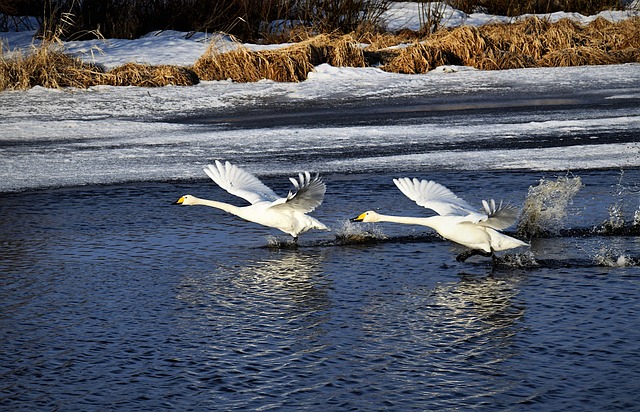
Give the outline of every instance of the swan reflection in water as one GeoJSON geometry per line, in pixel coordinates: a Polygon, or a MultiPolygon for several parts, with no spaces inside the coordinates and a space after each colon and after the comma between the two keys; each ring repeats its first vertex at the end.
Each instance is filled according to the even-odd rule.
{"type": "Polygon", "coordinates": [[[460,281],[454,284],[440,285],[435,289],[435,301],[441,309],[445,309],[444,313],[450,323],[465,329],[473,335],[498,336],[506,336],[500,332],[514,327],[518,321],[524,316],[525,309],[523,305],[518,303],[519,285],[522,278],[516,271],[509,270],[503,273],[495,271],[486,275],[469,274],[464,272],[459,274],[460,281]]]}
{"type": "Polygon", "coordinates": [[[227,315],[234,318],[241,318],[243,314],[250,318],[271,317],[280,317],[284,319],[325,311],[331,303],[328,294],[331,282],[323,269],[324,254],[320,252],[302,251],[294,249],[273,250],[257,249],[248,257],[227,260],[212,272],[203,274],[185,274],[178,294],[178,298],[197,306],[203,310],[205,315],[214,318],[227,315]]]}

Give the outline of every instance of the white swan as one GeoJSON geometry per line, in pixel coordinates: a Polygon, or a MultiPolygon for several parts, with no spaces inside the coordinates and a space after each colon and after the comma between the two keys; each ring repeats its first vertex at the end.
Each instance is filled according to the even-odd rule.
{"type": "Polygon", "coordinates": [[[299,180],[290,177],[296,191],[290,191],[286,197],[280,197],[256,177],[228,161],[224,164],[216,160],[214,165],[208,165],[204,170],[207,175],[222,188],[231,194],[243,198],[252,204],[248,206],[240,207],[225,203],[206,199],[201,199],[191,195],[185,195],[179,198],[174,204],[183,205],[203,205],[220,209],[235,215],[245,220],[278,229],[289,234],[296,240],[298,235],[311,229],[330,230],[326,226],[314,218],[305,214],[312,211],[322,203],[326,189],[325,185],[317,175],[312,179],[309,172],[299,173],[299,180]]]}
{"type": "Polygon", "coordinates": [[[419,205],[437,212],[438,216],[426,217],[407,217],[383,215],[372,211],[364,212],[351,221],[370,222],[389,222],[422,225],[427,226],[435,230],[444,238],[471,249],[457,256],[457,261],[464,261],[472,255],[494,256],[494,252],[529,245],[524,242],[499,232],[516,222],[518,210],[501,202],[497,207],[493,199],[488,202],[483,200],[484,211],[476,212],[467,202],[457,196],[450,190],[444,186],[433,181],[404,178],[392,179],[401,192],[419,205]]]}

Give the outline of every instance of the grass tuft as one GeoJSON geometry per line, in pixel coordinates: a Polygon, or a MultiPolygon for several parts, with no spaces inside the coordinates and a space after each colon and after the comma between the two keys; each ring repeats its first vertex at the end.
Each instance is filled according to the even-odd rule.
{"type": "Polygon", "coordinates": [[[591,65],[604,65],[616,63],[615,56],[597,48],[585,46],[580,46],[576,47],[570,47],[553,51],[547,54],[538,62],[539,66],[546,67],[565,67],[591,65]]]}
{"type": "Polygon", "coordinates": [[[105,83],[112,85],[119,86],[161,87],[169,85],[180,86],[187,86],[194,85],[199,83],[199,78],[193,70],[183,67],[167,65],[154,66],[145,64],[128,63],[110,70],[107,74],[105,83]]]}
{"type": "Polygon", "coordinates": [[[252,51],[241,45],[231,51],[222,53],[218,52],[214,42],[205,53],[194,65],[193,70],[203,80],[232,80],[238,82],[251,82],[266,79],[282,82],[299,82],[305,80],[314,67],[323,63],[328,63],[336,66],[365,67],[364,53],[351,36],[342,36],[337,38],[327,35],[319,35],[291,46],[274,50],[252,51]]]}
{"type": "Polygon", "coordinates": [[[416,74],[425,73],[439,66],[450,64],[460,64],[461,62],[455,55],[441,48],[425,43],[416,43],[406,48],[401,49],[397,56],[390,60],[383,68],[385,71],[406,74],[416,74]]]}
{"type": "Polygon", "coordinates": [[[73,87],[84,88],[101,83],[105,77],[104,71],[101,67],[84,62],[63,52],[60,46],[52,42],[44,42],[41,46],[33,48],[30,53],[14,52],[10,54],[2,52],[0,56],[0,90],[22,90],[37,86],[52,88],[73,87]]]}

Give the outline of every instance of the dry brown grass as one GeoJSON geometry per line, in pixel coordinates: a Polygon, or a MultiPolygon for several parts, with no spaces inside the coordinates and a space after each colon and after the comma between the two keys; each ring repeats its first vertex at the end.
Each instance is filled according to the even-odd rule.
{"type": "Polygon", "coordinates": [[[584,29],[581,25],[574,21],[567,19],[562,19],[557,22],[549,25],[548,29],[543,33],[542,37],[543,43],[547,52],[580,46],[584,46],[588,43],[588,38],[584,29]]]}
{"type": "Polygon", "coordinates": [[[538,65],[544,67],[564,67],[590,65],[604,65],[618,63],[615,56],[597,48],[584,46],[578,46],[552,51],[544,56],[538,61],[538,65]]]}
{"type": "Polygon", "coordinates": [[[57,44],[45,42],[40,47],[34,47],[32,51],[26,54],[20,53],[1,53],[0,58],[0,90],[13,89],[22,90],[37,86],[51,88],[74,87],[84,88],[100,83],[104,77],[104,72],[100,67],[86,63],[77,58],[65,54],[57,44]]]}
{"type": "Polygon", "coordinates": [[[349,35],[344,35],[334,41],[329,43],[329,58],[327,62],[333,66],[340,67],[366,67],[363,49],[359,45],[359,44],[353,36],[349,35]]]}
{"type": "Polygon", "coordinates": [[[451,64],[460,65],[479,66],[481,61],[485,61],[487,51],[492,50],[489,46],[492,42],[475,27],[463,26],[452,30],[442,31],[430,36],[424,41],[415,43],[407,48],[401,49],[393,59],[382,68],[387,71],[399,73],[414,74],[424,73],[439,66],[451,64]]]}
{"type": "Polygon", "coordinates": [[[628,48],[628,49],[614,51],[610,52],[619,63],[640,63],[640,48],[628,48]]]}
{"type": "Polygon", "coordinates": [[[534,16],[512,24],[493,24],[478,28],[466,27],[440,31],[403,50],[394,52],[391,58],[386,61],[383,69],[391,72],[408,73],[424,73],[441,64],[462,64],[485,70],[496,70],[545,66],[595,65],[637,62],[640,45],[640,18],[629,19],[615,24],[599,18],[586,27],[566,18],[554,23],[534,16]]]}
{"type": "MultiPolygon", "coordinates": [[[[387,66],[403,52],[403,49],[395,47],[401,44],[418,44],[421,36],[416,32],[408,30],[404,30],[396,34],[390,33],[381,33],[369,34],[361,36],[358,41],[366,45],[364,49],[365,64],[368,66],[387,66]]],[[[398,70],[388,70],[391,71],[401,72],[402,65],[398,65],[398,70]]],[[[403,60],[407,57],[403,55],[403,60]]]]}
{"type": "Polygon", "coordinates": [[[142,64],[128,63],[106,72],[98,66],[84,62],[77,58],[64,53],[60,48],[50,44],[45,44],[32,50],[30,54],[1,54],[0,59],[0,90],[22,90],[37,86],[49,88],[62,88],[66,87],[85,88],[98,85],[133,86],[152,87],[171,85],[193,85],[199,82],[197,75],[189,68],[165,65],[155,66],[142,64]]]}
{"type": "Polygon", "coordinates": [[[436,33],[426,41],[433,46],[449,52],[460,60],[465,65],[474,66],[483,53],[494,48],[491,40],[478,28],[470,26],[462,26],[451,30],[441,31],[436,33]]]}
{"type": "Polygon", "coordinates": [[[418,74],[425,73],[439,66],[453,63],[454,58],[441,48],[422,43],[416,43],[408,47],[399,50],[395,57],[390,60],[384,67],[384,71],[406,74],[418,74]]]}
{"type": "Polygon", "coordinates": [[[518,23],[510,24],[494,24],[483,27],[483,31],[497,49],[505,52],[514,53],[530,57],[535,60],[539,59],[544,53],[545,49],[541,31],[544,26],[542,21],[536,18],[532,18],[518,23]]]}
{"type": "Polygon", "coordinates": [[[199,83],[199,79],[193,70],[183,67],[167,65],[162,65],[154,66],[146,64],[128,63],[111,70],[106,74],[104,84],[119,86],[161,87],[169,85],[180,86],[189,86],[199,83]]]}
{"type": "Polygon", "coordinates": [[[239,82],[251,82],[263,79],[268,79],[280,82],[299,82],[305,80],[314,67],[325,62],[335,66],[365,67],[364,53],[353,37],[348,35],[334,38],[328,35],[320,35],[281,49],[257,51],[252,51],[241,45],[229,52],[219,53],[213,44],[194,65],[193,69],[202,80],[224,80],[229,79],[239,82]]]}
{"type": "Polygon", "coordinates": [[[585,32],[589,39],[591,44],[610,50],[621,50],[633,48],[640,48],[640,17],[636,17],[616,23],[612,23],[602,18],[597,19],[585,27],[585,32]]]}
{"type": "Polygon", "coordinates": [[[241,46],[236,49],[225,53],[219,53],[211,48],[195,62],[193,69],[201,80],[215,80],[234,79],[240,82],[251,82],[259,80],[259,75],[254,57],[256,57],[246,48],[241,46]]]}
{"type": "Polygon", "coordinates": [[[254,52],[240,45],[237,49],[223,53],[219,53],[215,51],[209,51],[195,62],[193,69],[201,80],[225,80],[229,79],[238,82],[254,82],[263,79],[270,79],[276,81],[286,81],[293,82],[305,80],[308,72],[313,69],[309,53],[303,53],[301,47],[283,49],[272,51],[254,52]]]}
{"type": "Polygon", "coordinates": [[[356,39],[358,42],[367,44],[365,49],[369,51],[379,51],[379,50],[405,43],[414,43],[421,40],[421,36],[416,32],[408,30],[403,30],[396,34],[390,33],[374,33],[363,35],[356,39]]]}
{"type": "Polygon", "coordinates": [[[537,63],[533,58],[518,52],[491,50],[477,57],[474,66],[475,67],[481,70],[498,70],[515,69],[536,67],[537,63]]]}
{"type": "Polygon", "coordinates": [[[297,82],[305,80],[314,67],[323,63],[339,66],[361,67],[383,63],[383,69],[391,72],[412,74],[425,73],[441,65],[466,65],[485,70],[494,70],[520,68],[610,64],[640,62],[640,18],[631,18],[615,24],[600,18],[585,26],[566,19],[555,23],[533,17],[511,24],[495,24],[476,28],[467,26],[444,30],[422,38],[413,32],[396,35],[318,35],[281,49],[252,51],[241,45],[232,51],[219,54],[213,44],[192,68],[164,65],[156,66],[129,63],[105,73],[100,67],[66,54],[58,42],[50,40],[24,54],[0,51],[0,90],[13,89],[25,89],[38,85],[51,88],[73,87],[84,88],[99,84],[153,87],[169,85],[191,85],[203,80],[231,80],[239,82],[251,82],[266,79],[282,82],[297,82]],[[409,42],[413,44],[403,48],[391,46],[409,42]],[[369,43],[363,51],[361,43],[369,43]]]}

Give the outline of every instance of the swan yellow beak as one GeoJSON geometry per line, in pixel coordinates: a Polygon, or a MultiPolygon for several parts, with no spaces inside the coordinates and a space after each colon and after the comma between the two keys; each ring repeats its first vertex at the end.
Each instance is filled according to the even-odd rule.
{"type": "Polygon", "coordinates": [[[185,199],[185,197],[183,196],[181,197],[176,201],[171,204],[175,205],[179,205],[183,204],[183,203],[185,199]]]}
{"type": "Polygon", "coordinates": [[[365,212],[354,218],[350,219],[351,222],[362,222],[364,219],[366,215],[366,212],[365,212]]]}

